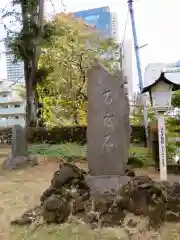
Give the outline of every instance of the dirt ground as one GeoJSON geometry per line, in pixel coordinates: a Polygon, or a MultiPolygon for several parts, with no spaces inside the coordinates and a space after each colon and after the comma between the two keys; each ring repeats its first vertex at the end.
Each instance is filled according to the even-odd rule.
{"type": "MultiPolygon", "coordinates": [[[[138,220],[141,224],[140,230],[133,230],[135,233],[130,237],[127,233],[127,228],[112,228],[97,230],[92,230],[86,225],[79,221],[73,219],[65,225],[59,226],[46,226],[42,224],[40,226],[22,227],[11,227],[9,224],[11,220],[21,215],[25,211],[38,204],[41,193],[48,187],[53,174],[58,167],[58,161],[49,162],[41,156],[41,164],[31,168],[10,172],[0,171],[0,240],[36,240],[43,239],[48,240],[52,239],[54,240],[58,239],[67,240],[85,240],[83,239],[92,240],[124,240],[129,239],[136,240],[157,239],[168,240],[175,239],[180,240],[180,224],[168,224],[164,226],[157,232],[150,231],[144,232],[143,227],[146,221],[143,219],[138,220]],[[140,231],[137,233],[134,231],[140,231]]],[[[0,147],[0,162],[2,162],[9,151],[9,146],[0,147]]],[[[142,169],[141,172],[137,170],[138,174],[142,173],[142,169]]],[[[144,175],[148,172],[144,170],[144,175]]],[[[86,166],[82,165],[80,166],[84,167],[86,166]]]]}

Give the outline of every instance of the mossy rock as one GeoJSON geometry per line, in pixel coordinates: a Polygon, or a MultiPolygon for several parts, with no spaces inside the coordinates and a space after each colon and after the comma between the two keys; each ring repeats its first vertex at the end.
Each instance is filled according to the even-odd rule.
{"type": "Polygon", "coordinates": [[[44,201],[42,208],[42,215],[45,222],[49,224],[52,223],[58,223],[56,224],[64,223],[68,218],[71,212],[71,209],[70,204],[66,199],[61,196],[56,194],[52,194],[51,196],[44,201]]]}
{"type": "Polygon", "coordinates": [[[172,185],[167,182],[156,182],[147,176],[141,176],[139,177],[134,177],[127,185],[123,186],[120,190],[121,201],[120,204],[127,210],[137,215],[142,215],[150,217],[151,222],[154,226],[158,226],[160,224],[165,221],[172,221],[173,215],[175,220],[177,220],[177,216],[180,216],[180,189],[180,184],[178,183],[172,185]]]}

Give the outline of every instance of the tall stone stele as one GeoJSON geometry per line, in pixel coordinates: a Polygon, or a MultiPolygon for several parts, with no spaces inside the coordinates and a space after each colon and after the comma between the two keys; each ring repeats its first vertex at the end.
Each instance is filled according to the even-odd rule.
{"type": "Polygon", "coordinates": [[[96,63],[88,72],[88,82],[87,86],[88,96],[88,110],[87,119],[88,123],[87,134],[87,139],[88,143],[87,154],[89,172],[89,176],[87,177],[87,181],[94,193],[95,192],[103,192],[118,188],[120,184],[127,183],[127,178],[125,175],[125,168],[128,158],[129,143],[130,137],[129,112],[128,99],[124,92],[123,83],[123,79],[118,79],[112,75],[100,64],[96,63]]]}
{"type": "Polygon", "coordinates": [[[3,167],[5,169],[13,169],[25,166],[27,163],[32,165],[36,165],[37,164],[37,160],[36,157],[35,157],[28,155],[28,151],[27,140],[26,132],[24,128],[22,126],[18,125],[14,125],[12,129],[12,143],[11,152],[5,161],[4,160],[3,167]]]}

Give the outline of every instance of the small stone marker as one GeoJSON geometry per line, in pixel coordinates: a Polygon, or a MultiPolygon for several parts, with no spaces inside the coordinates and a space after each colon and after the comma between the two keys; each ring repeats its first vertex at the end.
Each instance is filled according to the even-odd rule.
{"type": "Polygon", "coordinates": [[[24,128],[22,126],[18,125],[14,125],[12,131],[12,145],[11,152],[5,161],[4,160],[3,167],[5,169],[13,169],[24,166],[25,165],[28,163],[29,163],[32,165],[37,165],[38,163],[36,157],[29,156],[28,153],[27,140],[26,136],[26,132],[24,128]]]}
{"type": "Polygon", "coordinates": [[[88,146],[87,153],[89,171],[89,175],[87,178],[87,182],[92,192],[91,194],[102,194],[106,192],[117,194],[116,193],[121,184],[125,184],[129,179],[125,174],[125,168],[128,158],[129,143],[130,137],[129,112],[128,99],[124,92],[122,80],[115,78],[100,64],[97,64],[88,71],[88,114],[87,118],[88,122],[87,135],[88,146]]]}
{"type": "Polygon", "coordinates": [[[23,156],[27,156],[28,154],[27,141],[25,129],[22,126],[18,125],[14,125],[13,129],[12,130],[12,157],[23,156]]]}

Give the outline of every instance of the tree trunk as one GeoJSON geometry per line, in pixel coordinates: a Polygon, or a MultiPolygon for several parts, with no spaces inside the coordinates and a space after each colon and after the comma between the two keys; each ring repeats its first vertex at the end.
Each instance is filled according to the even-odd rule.
{"type": "MultiPolygon", "coordinates": [[[[25,77],[26,97],[26,124],[27,126],[36,125],[37,121],[36,113],[35,94],[35,88],[33,85],[34,80],[36,76],[37,66],[38,61],[37,54],[37,46],[39,43],[39,39],[41,31],[39,29],[39,33],[35,37],[33,41],[35,41],[34,48],[32,50],[30,55],[28,55],[28,49],[26,49],[27,51],[27,55],[25,59],[24,60],[24,71],[25,77]]],[[[22,15],[23,25],[23,29],[25,33],[30,31],[30,29],[34,23],[38,24],[38,9],[39,3],[35,1],[34,4],[30,4],[28,0],[27,0],[22,4],[21,2],[22,15]],[[31,21],[32,21],[31,23],[27,17],[28,14],[30,14],[32,18],[31,21]]]]}
{"type": "Polygon", "coordinates": [[[73,116],[74,124],[78,125],[79,124],[79,120],[78,122],[79,118],[78,113],[78,109],[75,105],[73,108],[73,116]]]}
{"type": "Polygon", "coordinates": [[[30,63],[30,61],[26,60],[25,59],[24,64],[25,79],[26,95],[26,124],[27,126],[31,126],[36,124],[36,112],[35,99],[35,95],[31,79],[31,73],[32,69],[30,63]]]}

